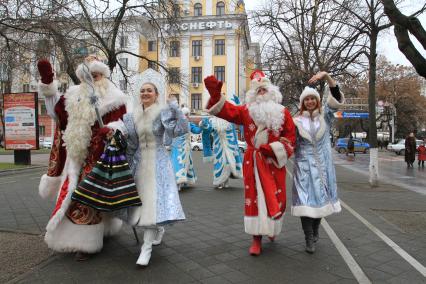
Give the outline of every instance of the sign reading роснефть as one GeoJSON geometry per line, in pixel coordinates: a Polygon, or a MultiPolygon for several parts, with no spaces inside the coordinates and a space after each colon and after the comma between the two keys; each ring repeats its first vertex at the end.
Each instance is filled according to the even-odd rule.
{"type": "Polygon", "coordinates": [[[175,25],[166,24],[163,26],[164,30],[168,30],[172,28],[175,28],[184,31],[206,30],[213,29],[233,29],[234,27],[233,23],[226,21],[220,20],[222,21],[207,21],[193,22],[174,24],[175,25]]]}

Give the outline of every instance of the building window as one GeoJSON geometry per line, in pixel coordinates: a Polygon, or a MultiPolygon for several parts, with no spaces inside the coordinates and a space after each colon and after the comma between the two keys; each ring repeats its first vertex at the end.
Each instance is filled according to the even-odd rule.
{"type": "Polygon", "coordinates": [[[202,98],[201,94],[191,94],[191,110],[201,110],[202,108],[202,98]]]}
{"type": "Polygon", "coordinates": [[[125,69],[129,68],[128,67],[128,58],[120,58],[118,59],[121,66],[125,69]]]}
{"type": "Polygon", "coordinates": [[[169,56],[172,57],[179,57],[180,55],[180,42],[178,41],[171,41],[170,44],[170,52],[169,56]]]}
{"type": "Polygon", "coordinates": [[[46,133],[45,132],[45,126],[43,125],[39,125],[39,135],[40,137],[44,137],[46,133]]]}
{"type": "Polygon", "coordinates": [[[47,111],[45,103],[41,103],[40,106],[40,115],[46,115],[47,113],[47,111]]]}
{"type": "Polygon", "coordinates": [[[202,16],[202,5],[199,3],[198,3],[194,5],[194,16],[202,16]]]}
{"type": "Polygon", "coordinates": [[[30,91],[30,87],[29,84],[24,84],[22,85],[23,87],[23,92],[29,92],[30,91]]]}
{"type": "Polygon", "coordinates": [[[202,81],[202,67],[192,67],[191,80],[192,83],[201,83],[202,81]]]}
{"type": "Polygon", "coordinates": [[[180,5],[178,4],[173,4],[173,16],[176,17],[180,17],[180,5]]]}
{"type": "Polygon", "coordinates": [[[201,56],[202,54],[202,41],[200,40],[193,40],[192,43],[192,56],[201,56]]]}
{"type": "Polygon", "coordinates": [[[215,66],[214,69],[214,74],[217,79],[218,80],[224,82],[225,82],[225,66],[215,66]]]}
{"type": "Polygon", "coordinates": [[[148,41],[148,50],[149,52],[156,51],[156,47],[157,45],[156,41],[148,41]]]}
{"type": "Polygon", "coordinates": [[[180,101],[179,94],[173,93],[175,94],[171,94],[171,97],[175,97],[178,103],[179,106],[180,101]]]}
{"type": "Polygon", "coordinates": [[[126,80],[121,80],[119,81],[120,87],[120,89],[123,91],[127,91],[127,84],[126,80]]]}
{"type": "Polygon", "coordinates": [[[150,68],[156,70],[157,70],[157,63],[154,61],[148,61],[148,68],[150,68]]]}
{"type": "Polygon", "coordinates": [[[179,84],[180,82],[180,72],[179,68],[175,67],[169,69],[169,83],[174,84],[179,84]]]}
{"type": "Polygon", "coordinates": [[[225,3],[221,1],[217,3],[216,6],[216,15],[222,16],[220,15],[225,15],[225,3]]]}
{"type": "Polygon", "coordinates": [[[124,35],[120,37],[120,47],[123,48],[127,47],[128,45],[128,36],[124,36],[124,35]]]}
{"type": "Polygon", "coordinates": [[[225,55],[225,40],[223,39],[219,39],[215,40],[215,55],[225,55]]]}

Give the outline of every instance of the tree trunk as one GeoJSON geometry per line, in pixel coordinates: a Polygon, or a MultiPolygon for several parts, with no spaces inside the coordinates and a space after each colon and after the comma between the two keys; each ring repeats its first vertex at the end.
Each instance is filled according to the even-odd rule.
{"type": "Polygon", "coordinates": [[[370,37],[370,45],[369,68],[369,94],[368,98],[369,110],[369,133],[370,155],[370,160],[369,171],[370,177],[369,181],[371,186],[374,187],[378,186],[378,158],[377,137],[376,114],[376,96],[375,92],[376,78],[376,62],[377,56],[376,49],[377,45],[378,31],[372,30],[370,37]]]}

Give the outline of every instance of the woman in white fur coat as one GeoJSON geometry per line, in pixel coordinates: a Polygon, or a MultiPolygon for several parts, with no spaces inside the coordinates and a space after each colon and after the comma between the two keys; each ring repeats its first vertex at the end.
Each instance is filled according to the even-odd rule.
{"type": "Polygon", "coordinates": [[[142,246],[140,255],[136,263],[142,266],[148,265],[151,255],[152,245],[160,244],[164,231],[163,225],[170,224],[176,221],[184,220],[185,216],[180,201],[174,173],[169,154],[165,147],[171,145],[172,139],[188,132],[188,122],[178,106],[176,100],[170,100],[167,105],[161,105],[163,93],[162,89],[165,84],[161,82],[161,75],[153,69],[149,69],[140,75],[144,79],[137,83],[141,87],[135,87],[139,93],[132,113],[127,113],[123,118],[123,123],[119,128],[127,137],[128,144],[127,155],[130,167],[133,172],[142,203],[141,207],[129,209],[128,221],[130,225],[144,227],[144,242],[142,246]]]}

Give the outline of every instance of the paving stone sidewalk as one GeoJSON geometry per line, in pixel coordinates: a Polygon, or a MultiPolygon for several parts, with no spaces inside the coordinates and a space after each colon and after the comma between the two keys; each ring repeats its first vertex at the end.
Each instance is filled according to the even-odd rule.
{"type": "MultiPolygon", "coordinates": [[[[230,189],[214,190],[211,186],[211,166],[202,164],[200,155],[195,155],[195,163],[199,178],[196,186],[183,191],[181,197],[187,219],[186,221],[167,228],[163,243],[154,249],[149,267],[142,269],[134,265],[140,250],[129,227],[125,227],[121,234],[105,241],[103,251],[85,262],[75,262],[71,254],[55,254],[52,260],[43,263],[12,281],[17,283],[221,283],[357,283],[354,276],[335,247],[322,228],[316,254],[308,255],[304,250],[304,239],[299,219],[286,214],[282,232],[273,243],[265,239],[262,255],[258,257],[248,256],[250,237],[243,232],[243,190],[241,181],[232,180],[230,189]]],[[[422,228],[405,231],[398,218],[389,217],[388,210],[412,210],[420,212],[425,211],[426,197],[385,184],[374,190],[368,187],[368,183],[348,170],[337,167],[340,192],[340,198],[381,230],[424,265],[426,261],[426,247],[422,228]]],[[[373,283],[424,283],[424,278],[345,209],[342,213],[326,219],[373,283]]],[[[37,175],[40,171],[18,182],[5,184],[8,180],[0,181],[0,228],[24,230],[42,234],[53,206],[52,202],[44,201],[37,196],[37,175]]],[[[288,209],[291,202],[291,192],[288,187],[288,209]]]]}

